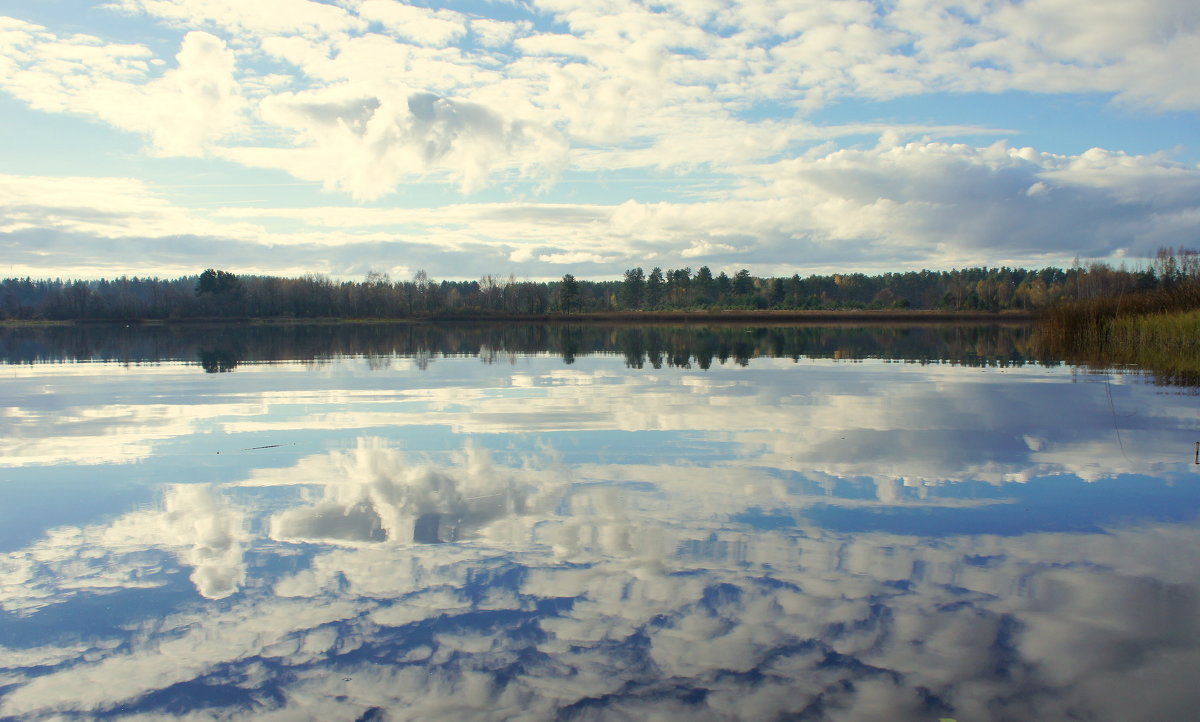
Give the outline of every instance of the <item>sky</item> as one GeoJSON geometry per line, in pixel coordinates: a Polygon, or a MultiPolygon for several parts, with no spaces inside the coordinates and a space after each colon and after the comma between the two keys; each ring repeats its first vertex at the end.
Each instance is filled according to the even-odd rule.
{"type": "Polygon", "coordinates": [[[411,3],[377,0],[0,0],[0,277],[182,276],[213,267],[238,273],[361,279],[374,270],[403,281],[422,269],[432,278],[613,279],[632,267],[748,269],[762,276],[1015,265],[1037,267],[1095,260],[1138,265],[1162,246],[1197,246],[1200,220],[1200,7],[1194,0],[958,0],[652,0],[452,0],[411,3]]]}

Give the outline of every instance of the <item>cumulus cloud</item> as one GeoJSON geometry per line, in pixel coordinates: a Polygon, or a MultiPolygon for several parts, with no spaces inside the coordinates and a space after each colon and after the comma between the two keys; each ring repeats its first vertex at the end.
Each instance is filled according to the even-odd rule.
{"type": "MultiPolygon", "coordinates": [[[[1037,265],[1084,257],[1144,257],[1197,231],[1197,167],[1157,154],[1098,148],[1084,152],[979,143],[978,137],[1023,130],[954,123],[809,122],[809,113],[835,104],[966,93],[1062,93],[1114,99],[1133,113],[1198,110],[1200,99],[1180,72],[1200,56],[1200,13],[1186,0],[1158,0],[1136,6],[1105,0],[1082,10],[1059,0],[991,4],[914,1],[882,6],[853,0],[793,3],[621,2],[605,5],[555,0],[489,17],[386,0],[231,2],[114,0],[105,6],[168,34],[153,43],[63,32],[9,17],[2,21],[0,89],[40,111],[81,115],[145,137],[157,156],[212,156],[233,167],[276,170],[359,202],[296,226],[303,209],[258,209],[287,232],[201,221],[233,218],[239,210],[207,206],[192,215],[173,209],[175,232],[132,222],[126,264],[173,269],[183,265],[138,254],[169,235],[172,247],[226,242],[257,272],[359,273],[356,257],[384,249],[393,267],[424,267],[436,276],[500,273],[552,276],[567,262],[582,276],[611,276],[650,259],[663,266],[734,263],[760,273],[831,271],[871,262],[873,270],[986,263],[1037,265]],[[482,207],[459,203],[430,207],[428,185],[445,182],[468,194],[489,190],[510,202],[482,207]],[[388,222],[361,202],[382,200],[404,207],[388,222]],[[293,246],[285,265],[268,246],[293,246]],[[527,202],[551,192],[555,202],[527,202]]],[[[9,237],[22,270],[71,267],[66,251],[38,257],[35,244],[80,250],[90,232],[107,239],[126,215],[69,224],[22,207],[9,237]]],[[[111,266],[74,263],[94,275],[111,266]]]]}
{"type": "Polygon", "coordinates": [[[779,162],[769,174],[774,182],[760,189],[748,188],[747,194],[765,199],[760,203],[769,208],[772,199],[791,197],[802,201],[792,218],[774,218],[781,233],[786,222],[826,239],[869,239],[874,253],[882,248],[916,250],[922,255],[934,253],[936,248],[963,265],[1000,257],[1035,258],[1039,251],[1057,257],[1073,251],[1085,256],[1106,257],[1125,247],[1134,255],[1148,258],[1157,246],[1170,241],[1156,227],[1164,217],[1192,215],[1195,195],[1189,192],[1200,179],[1197,169],[1186,165],[1094,149],[1078,156],[1062,156],[999,144],[984,148],[933,142],[916,142],[898,146],[859,150],[839,150],[818,158],[805,157],[779,162]]]}
{"type": "MultiPolygon", "coordinates": [[[[518,202],[446,205],[438,208],[398,209],[325,206],[309,208],[218,208],[204,214],[169,204],[155,188],[137,180],[7,176],[0,180],[0,200],[7,212],[0,226],[14,248],[9,263],[77,268],[94,255],[97,268],[171,268],[187,273],[212,262],[191,247],[204,238],[210,250],[223,245],[244,271],[268,272],[290,269],[362,276],[364,252],[390,267],[425,267],[432,275],[472,278],[506,269],[527,275],[554,277],[543,264],[570,264],[577,275],[615,276],[634,265],[707,266],[731,272],[742,266],[769,275],[843,271],[849,266],[878,271],[929,266],[931,257],[944,266],[1004,263],[1029,266],[1064,263],[1074,256],[1148,258],[1159,248],[1200,231],[1200,169],[1166,159],[1097,149],[1071,156],[1000,143],[982,147],[934,141],[915,142],[803,155],[754,168],[755,176],[717,200],[628,202],[613,205],[518,202]],[[114,258],[92,239],[117,239],[146,248],[141,260],[114,258]],[[274,247],[289,246],[289,256],[281,265],[274,247]]],[[[467,185],[484,182],[486,167],[477,163],[482,153],[496,159],[529,137],[526,129],[508,124],[481,108],[423,94],[388,102],[344,91],[313,96],[297,94],[271,107],[279,121],[310,126],[311,146],[293,149],[242,149],[236,153],[268,166],[277,161],[292,165],[296,174],[372,195],[410,173],[450,173],[467,185]],[[358,162],[378,152],[382,160],[375,165],[358,162]]]]}
{"type": "Polygon", "coordinates": [[[82,35],[57,37],[39,26],[8,20],[4,79],[0,86],[38,110],[75,113],[97,118],[120,128],[149,136],[155,152],[164,155],[200,156],[208,144],[239,128],[243,102],[235,75],[235,58],[222,39],[203,31],[191,31],[183,38],[174,68],[157,75],[151,52],[143,46],[106,44],[98,38],[82,35]]]}
{"type": "MultiPolygon", "coordinates": [[[[204,32],[191,32],[186,35],[177,58],[179,67],[147,87],[147,94],[153,106],[125,110],[150,116],[144,120],[159,152],[169,155],[199,155],[206,140],[219,137],[238,126],[241,107],[238,88],[234,76],[234,57],[221,40],[204,32]]],[[[119,125],[136,127],[131,115],[127,121],[117,121],[119,125]]]]}
{"type": "Polygon", "coordinates": [[[397,87],[375,95],[363,95],[360,90],[345,85],[314,91],[280,94],[264,100],[260,110],[264,120],[276,126],[289,128],[297,134],[298,149],[238,147],[224,149],[221,155],[247,164],[286,168],[295,177],[324,182],[327,188],[344,190],[359,198],[373,198],[390,191],[400,180],[429,173],[447,173],[466,193],[483,188],[495,167],[521,158],[556,165],[554,155],[566,150],[552,130],[503,117],[483,105],[397,87]]]}

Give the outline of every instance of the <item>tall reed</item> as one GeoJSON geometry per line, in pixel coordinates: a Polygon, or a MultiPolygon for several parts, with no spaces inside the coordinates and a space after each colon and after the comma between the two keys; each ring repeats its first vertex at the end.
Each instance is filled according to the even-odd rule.
{"type": "Polygon", "coordinates": [[[1200,378],[1200,283],[1189,280],[1169,287],[1125,295],[1100,297],[1069,302],[1049,309],[1040,316],[1034,333],[1033,346],[1038,352],[1093,366],[1136,365],[1173,378],[1200,378]]]}

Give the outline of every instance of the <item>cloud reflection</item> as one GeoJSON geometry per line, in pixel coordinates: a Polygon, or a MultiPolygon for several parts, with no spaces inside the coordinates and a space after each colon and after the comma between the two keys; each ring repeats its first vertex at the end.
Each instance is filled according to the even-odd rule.
{"type": "MultiPolygon", "coordinates": [[[[1022,368],[995,369],[869,362],[850,365],[827,359],[755,359],[752,368],[662,369],[628,373],[614,357],[593,357],[566,369],[555,358],[514,358],[511,371],[497,375],[469,359],[443,359],[436,369],[417,372],[407,367],[378,368],[365,359],[332,359],[324,376],[289,367],[264,367],[201,384],[181,368],[159,370],[155,385],[149,388],[137,374],[114,375],[99,394],[92,379],[64,366],[40,366],[38,377],[22,379],[23,389],[35,384],[48,393],[24,393],[0,413],[0,465],[12,467],[117,464],[154,460],[177,449],[198,446],[210,455],[317,435],[351,441],[359,435],[402,438],[415,432],[492,437],[536,433],[553,440],[588,430],[629,434],[615,443],[634,448],[653,435],[684,458],[712,458],[716,447],[744,467],[777,469],[833,479],[873,479],[881,501],[900,499],[904,488],[916,490],[967,479],[999,484],[1061,473],[1097,481],[1129,473],[1171,474],[1192,448],[1195,411],[1188,397],[1168,395],[1140,379],[1117,379],[1106,389],[1100,377],[1073,376],[1068,369],[1022,368]],[[218,446],[207,443],[209,431],[248,441],[218,446]]],[[[288,527],[279,533],[308,538],[304,529],[288,527]]],[[[351,508],[357,501],[339,497],[327,501],[351,508]]],[[[329,525],[333,508],[318,512],[329,525]]],[[[440,481],[427,479],[431,495],[440,481]]],[[[438,514],[464,511],[447,507],[438,514]]]]}
{"type": "Polygon", "coordinates": [[[520,474],[494,466],[487,451],[469,445],[452,471],[425,464],[413,465],[405,455],[388,447],[382,439],[363,438],[354,450],[304,458],[295,468],[256,472],[245,485],[262,487],[304,485],[317,490],[320,497],[305,505],[280,512],[270,518],[270,536],[276,540],[348,543],[444,543],[475,537],[494,523],[513,516],[544,512],[556,504],[565,486],[565,470],[523,470],[520,474]]]}
{"type": "MultiPolygon", "coordinates": [[[[204,603],[173,603],[163,613],[150,605],[123,629],[67,635],[34,647],[10,644],[1,656],[9,688],[0,699],[0,715],[34,718],[80,713],[98,716],[359,717],[386,712],[414,718],[608,719],[688,716],[698,719],[927,719],[1185,718],[1198,700],[1189,680],[1200,656],[1200,532],[1194,524],[1134,523],[1099,532],[923,537],[876,531],[839,534],[806,521],[803,509],[817,500],[801,488],[716,468],[582,465],[567,471],[552,453],[504,465],[482,449],[468,447],[443,464],[400,452],[383,439],[362,438],[353,448],[306,456],[290,467],[258,470],[233,485],[172,486],[158,508],[136,511],[92,528],[62,529],[5,559],[4,609],[35,620],[56,604],[85,615],[87,600],[119,591],[136,596],[170,584],[166,553],[185,569],[204,603]],[[775,510],[768,528],[753,520],[766,509],[775,510]]],[[[1099,487],[1081,484],[1079,502],[1099,487]]]]}
{"type": "Polygon", "coordinates": [[[189,578],[199,595],[208,599],[222,599],[236,592],[245,583],[246,569],[243,552],[250,538],[245,513],[209,485],[172,485],[164,491],[161,509],[134,511],[104,524],[86,527],[62,527],[50,530],[44,538],[28,547],[6,555],[0,563],[0,607],[9,614],[30,615],[49,605],[64,603],[85,595],[113,593],[122,590],[160,587],[168,584],[170,574],[179,566],[190,570],[189,578]]]}

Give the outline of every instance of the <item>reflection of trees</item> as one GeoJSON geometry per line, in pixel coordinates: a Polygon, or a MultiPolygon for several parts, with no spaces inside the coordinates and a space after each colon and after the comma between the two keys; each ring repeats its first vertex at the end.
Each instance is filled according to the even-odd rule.
{"type": "Polygon", "coordinates": [[[1159,371],[1155,370],[1153,373],[1154,382],[1160,385],[1186,387],[1193,390],[1200,388],[1200,371],[1159,371]]]}
{"type": "MultiPolygon", "coordinates": [[[[440,356],[476,356],[488,363],[521,355],[552,353],[571,363],[579,356],[621,354],[630,368],[695,367],[708,370],[713,363],[746,365],[756,358],[788,358],[881,359],[922,363],[947,363],[970,366],[1018,366],[1026,364],[1086,363],[1101,369],[1105,365],[1098,360],[1055,357],[1034,349],[1029,325],[924,324],[920,325],[672,326],[661,325],[517,324],[394,324],[156,325],[140,326],[106,325],[0,328],[0,361],[8,363],[38,363],[82,360],[123,362],[197,361],[206,372],[230,371],[242,363],[286,361],[319,361],[344,356],[366,356],[372,368],[388,368],[387,358],[414,358],[421,369],[440,356]]],[[[1200,387],[1200,373],[1154,370],[1157,384],[1200,387]]]]}
{"type": "Polygon", "coordinates": [[[1018,365],[1038,360],[1030,350],[1027,325],[806,326],[630,326],[527,324],[299,324],[281,325],[205,325],[33,327],[0,329],[0,359],[11,364],[77,360],[143,362],[199,359],[205,371],[228,371],[240,363],[326,359],[343,356],[435,358],[440,355],[477,356],[489,361],[510,355],[552,353],[569,362],[580,355],[621,354],[631,368],[692,367],[707,369],[715,362],[745,365],[755,358],[880,358],[928,363],[947,362],[968,365],[1018,365]]]}
{"type": "Polygon", "coordinates": [[[557,352],[562,356],[564,363],[569,365],[574,363],[579,349],[579,341],[581,334],[581,329],[576,326],[567,326],[563,327],[554,327],[552,338],[556,347],[557,352]]]}
{"type": "Polygon", "coordinates": [[[201,365],[206,373],[216,373],[231,372],[237,367],[242,355],[239,349],[231,347],[220,347],[216,348],[203,348],[198,350],[197,355],[201,365]]]}

